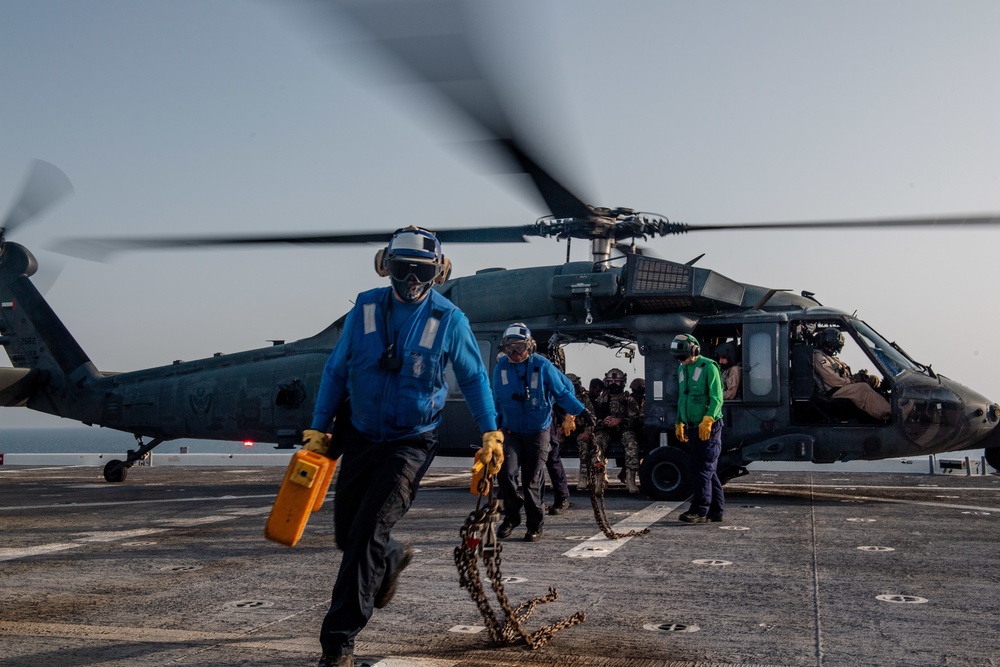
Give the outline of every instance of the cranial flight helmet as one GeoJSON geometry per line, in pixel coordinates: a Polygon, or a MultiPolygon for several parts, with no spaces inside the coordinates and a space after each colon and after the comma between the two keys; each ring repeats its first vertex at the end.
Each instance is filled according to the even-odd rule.
{"type": "Polygon", "coordinates": [[[506,352],[509,347],[513,349],[519,349],[529,355],[535,352],[536,348],[536,343],[532,336],[531,332],[525,324],[520,322],[515,322],[506,327],[501,343],[501,348],[506,352]]]}
{"type": "Polygon", "coordinates": [[[375,255],[375,268],[378,275],[390,277],[394,292],[402,301],[415,302],[423,298],[433,284],[442,284],[449,278],[451,267],[450,261],[443,255],[440,243],[432,232],[413,226],[396,230],[387,246],[375,255]]]}
{"type": "Polygon", "coordinates": [[[736,364],[739,363],[737,346],[732,342],[726,342],[719,345],[715,348],[715,356],[717,360],[726,359],[726,363],[723,365],[720,360],[720,366],[727,368],[736,364]]]}
{"type": "Polygon", "coordinates": [[[680,362],[684,362],[693,357],[701,356],[700,345],[696,338],[689,334],[678,334],[672,341],[670,347],[671,354],[680,362]]]}
{"type": "Polygon", "coordinates": [[[823,330],[819,336],[819,346],[824,352],[830,355],[836,355],[843,349],[845,340],[842,332],[837,327],[830,327],[823,330]]]}

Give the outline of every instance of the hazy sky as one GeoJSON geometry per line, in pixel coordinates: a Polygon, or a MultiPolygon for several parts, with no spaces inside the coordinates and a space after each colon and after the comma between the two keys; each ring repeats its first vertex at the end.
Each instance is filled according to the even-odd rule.
{"type": "MultiPolygon", "coordinates": [[[[368,84],[359,64],[323,42],[337,40],[334,28],[302,29],[281,4],[227,0],[0,0],[0,209],[16,195],[32,158],[54,162],[71,178],[77,194],[13,238],[35,251],[42,265],[66,264],[47,298],[100,369],[125,371],[263,346],[269,338],[306,338],[343,314],[358,291],[384,283],[371,269],[375,246],[132,254],[105,265],[45,253],[45,245],[67,236],[392,229],[411,223],[432,227],[531,223],[546,211],[448,145],[468,137],[412,100],[368,84]]],[[[551,0],[493,3],[481,39],[508,61],[504,71],[520,122],[535,127],[558,165],[591,203],[639,208],[697,224],[1000,212],[1000,3],[959,1],[713,2],[551,0]]],[[[997,400],[1000,396],[996,335],[999,230],[705,233],[651,242],[658,255],[683,262],[707,252],[700,263],[738,281],[814,292],[822,303],[858,314],[917,359],[997,400]]],[[[445,247],[459,276],[489,266],[518,267],[562,262],[565,245],[539,240],[523,245],[445,247]]],[[[0,426],[68,424],[62,420],[4,408],[0,426]]]]}

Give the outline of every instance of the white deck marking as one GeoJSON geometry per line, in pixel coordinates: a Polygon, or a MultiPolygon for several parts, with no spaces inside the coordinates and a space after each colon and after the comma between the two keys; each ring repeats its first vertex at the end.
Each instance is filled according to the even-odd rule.
{"type": "Polygon", "coordinates": [[[116,531],[105,531],[74,533],[73,535],[76,542],[86,543],[91,542],[110,542],[125,539],[129,539],[164,532],[169,529],[143,528],[145,529],[139,529],[116,531]]]}
{"type": "Polygon", "coordinates": [[[238,517],[234,515],[210,515],[202,517],[157,519],[154,523],[176,528],[185,528],[195,526],[205,525],[233,520],[238,517]]]}
{"type": "Polygon", "coordinates": [[[202,503],[211,502],[256,499],[268,499],[272,501],[276,498],[276,493],[266,494],[235,496],[228,495],[223,497],[218,496],[182,498],[167,498],[151,500],[123,501],[108,501],[84,503],[67,503],[63,502],[44,505],[16,506],[0,507],[0,511],[51,509],[57,508],[62,510],[80,508],[110,506],[123,506],[152,504],[187,503],[195,502],[202,503]]]}
{"type": "MultiPolygon", "coordinates": [[[[630,516],[611,527],[617,533],[626,533],[633,530],[640,530],[649,526],[668,514],[687,501],[679,501],[671,503],[656,502],[630,516]]],[[[608,539],[604,534],[600,532],[561,555],[573,558],[585,558],[606,557],[629,541],[631,537],[622,538],[614,540],[608,539]]]]}
{"type": "Polygon", "coordinates": [[[48,554],[75,548],[82,546],[82,543],[51,543],[33,547],[15,548],[0,548],[0,561],[5,561],[39,555],[48,554]]]}
{"type": "Polygon", "coordinates": [[[423,483],[435,482],[446,482],[464,479],[468,480],[471,484],[471,472],[464,472],[464,473],[448,475],[435,476],[429,475],[424,478],[423,483]]]}
{"type": "MultiPolygon", "coordinates": [[[[157,523],[166,524],[167,528],[146,528],[112,531],[96,531],[73,533],[74,541],[70,543],[51,543],[32,547],[10,548],[0,548],[0,561],[12,560],[62,551],[79,547],[89,543],[106,543],[167,532],[172,528],[184,528],[233,520],[246,516],[258,515],[271,511],[269,506],[259,508],[235,508],[226,515],[211,515],[197,518],[177,519],[172,518],[157,520],[157,523]]],[[[4,634],[0,628],[0,635],[4,634]]]]}
{"type": "Polygon", "coordinates": [[[982,491],[998,493],[1000,488],[996,487],[950,487],[934,485],[900,486],[867,485],[853,484],[819,484],[797,483],[763,482],[736,482],[732,486],[774,486],[788,488],[804,488],[857,489],[905,490],[934,492],[947,491],[982,491]]]}

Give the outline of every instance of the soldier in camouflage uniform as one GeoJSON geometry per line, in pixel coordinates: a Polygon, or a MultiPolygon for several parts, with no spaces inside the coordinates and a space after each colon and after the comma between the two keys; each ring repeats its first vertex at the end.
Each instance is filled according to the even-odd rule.
{"type": "MultiPolygon", "coordinates": [[[[602,452],[594,448],[594,427],[578,421],[575,429],[566,435],[561,430],[558,437],[563,445],[576,444],[580,463],[577,489],[581,491],[588,488],[589,470],[596,454],[598,462],[603,462],[602,452]]],[[[593,404],[579,377],[569,372],[567,376],[572,382],[576,398],[585,405],[586,409],[592,413],[594,409],[593,404]]],[[[560,417],[559,425],[563,424],[560,417]]]]}
{"type": "Polygon", "coordinates": [[[636,401],[639,413],[638,418],[634,423],[633,428],[637,433],[641,431],[644,426],[644,422],[645,382],[643,378],[634,378],[629,386],[631,395],[636,401]]]}
{"type": "Polygon", "coordinates": [[[595,429],[595,445],[602,453],[606,451],[608,444],[616,439],[620,440],[625,451],[625,482],[629,492],[635,494],[639,492],[637,477],[639,468],[639,451],[638,438],[633,426],[640,414],[637,402],[625,389],[626,374],[621,369],[613,368],[604,377],[605,390],[594,403],[597,425],[595,429]]]}

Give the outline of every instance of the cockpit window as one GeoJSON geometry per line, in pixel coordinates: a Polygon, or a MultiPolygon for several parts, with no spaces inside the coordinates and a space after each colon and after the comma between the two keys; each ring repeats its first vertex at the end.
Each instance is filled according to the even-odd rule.
{"type": "Polygon", "coordinates": [[[894,377],[907,370],[918,370],[918,368],[897,349],[865,323],[861,321],[856,320],[849,323],[857,334],[859,338],[881,365],[894,377]]]}

